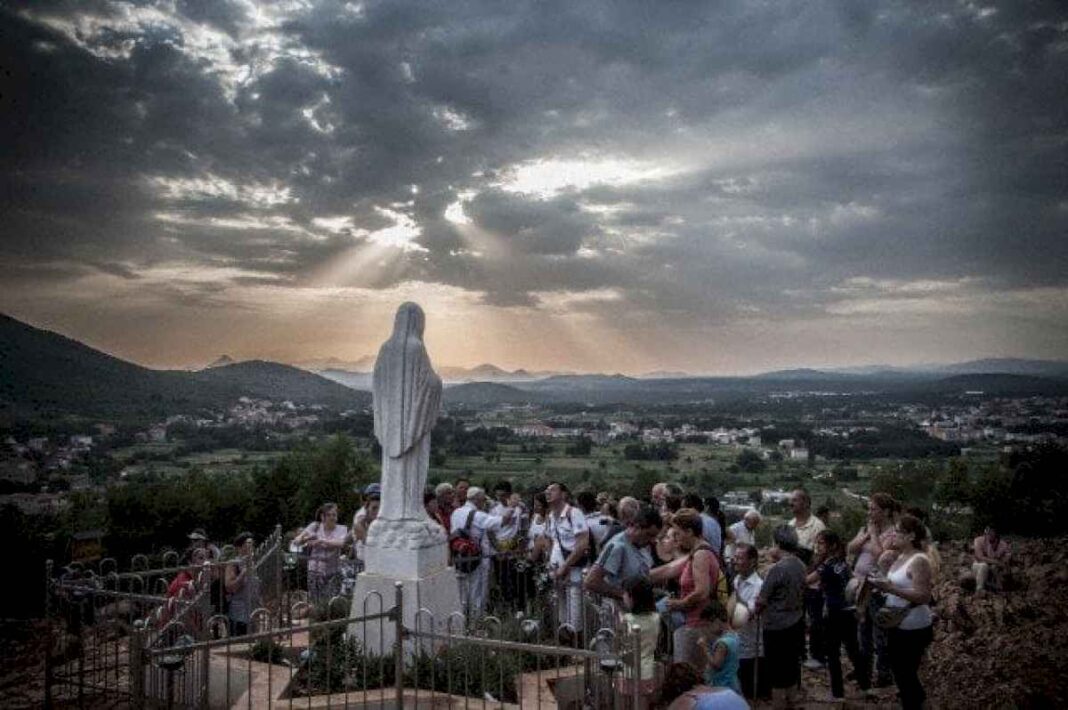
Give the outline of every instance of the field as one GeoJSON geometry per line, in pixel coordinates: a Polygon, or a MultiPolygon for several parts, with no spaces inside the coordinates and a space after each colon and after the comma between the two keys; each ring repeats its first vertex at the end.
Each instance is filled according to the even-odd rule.
{"type": "Polygon", "coordinates": [[[736,462],[742,447],[730,445],[684,444],[679,447],[679,457],[674,461],[625,460],[622,443],[593,447],[588,457],[565,454],[566,443],[555,442],[543,444],[503,444],[496,451],[478,456],[449,457],[444,465],[431,467],[429,478],[432,482],[451,481],[461,477],[471,478],[476,484],[492,486],[498,480],[509,479],[519,491],[539,490],[552,480],[561,480],[574,489],[609,490],[619,495],[628,494],[647,497],[649,490],[642,484],[658,481],[678,481],[686,490],[721,495],[728,490],[754,492],[764,489],[787,489],[802,484],[811,491],[818,504],[832,497],[843,503],[849,499],[840,491],[843,486],[855,493],[867,494],[870,474],[879,467],[895,465],[896,461],[880,460],[855,464],[857,479],[844,484],[835,483],[833,462],[768,461],[761,472],[738,472],[736,462]]]}
{"type": "Polygon", "coordinates": [[[270,452],[250,451],[234,448],[217,449],[212,451],[178,454],[179,446],[174,443],[160,442],[139,444],[115,450],[111,455],[118,461],[124,464],[122,471],[126,476],[150,472],[165,475],[179,475],[196,467],[208,473],[224,473],[251,470],[254,466],[268,467],[284,455],[284,452],[270,452]]]}

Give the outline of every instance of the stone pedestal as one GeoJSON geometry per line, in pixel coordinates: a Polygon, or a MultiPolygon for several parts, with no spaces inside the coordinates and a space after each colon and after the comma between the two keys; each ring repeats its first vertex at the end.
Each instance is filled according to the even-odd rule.
{"type": "MultiPolygon", "coordinates": [[[[365,553],[365,570],[357,577],[350,614],[353,619],[389,610],[396,604],[396,583],[401,583],[403,598],[403,623],[406,628],[445,632],[449,627],[449,617],[453,618],[451,629],[459,632],[464,626],[457,578],[453,568],[448,565],[447,539],[444,530],[434,521],[426,518],[421,520],[376,520],[369,529],[365,553]]],[[[391,654],[395,640],[395,622],[387,620],[355,621],[348,626],[347,636],[358,641],[370,655],[391,654]]],[[[419,649],[429,651],[435,644],[421,642],[417,650],[412,639],[405,644],[405,655],[409,657],[419,649]]]]}

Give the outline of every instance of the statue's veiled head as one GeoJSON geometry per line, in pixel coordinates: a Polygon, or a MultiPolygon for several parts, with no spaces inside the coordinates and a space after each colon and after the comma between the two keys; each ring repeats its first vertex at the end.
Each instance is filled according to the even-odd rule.
{"type": "Polygon", "coordinates": [[[406,302],[399,307],[395,317],[394,332],[394,336],[402,334],[409,335],[414,335],[421,339],[424,333],[425,321],[425,314],[419,305],[413,302],[406,302]]]}

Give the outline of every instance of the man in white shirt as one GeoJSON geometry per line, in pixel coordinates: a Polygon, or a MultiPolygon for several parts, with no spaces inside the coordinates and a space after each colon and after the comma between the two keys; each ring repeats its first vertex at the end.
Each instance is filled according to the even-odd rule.
{"type": "Polygon", "coordinates": [[[557,629],[566,624],[576,633],[582,631],[582,580],[589,544],[589,531],[585,516],[580,509],[568,504],[565,497],[569,492],[566,486],[554,482],[547,487],[546,494],[549,505],[549,516],[547,533],[552,542],[550,557],[551,575],[557,586],[558,597],[557,612],[557,629]]]}
{"type": "Polygon", "coordinates": [[[509,551],[515,548],[519,533],[521,505],[519,500],[514,496],[511,483],[505,480],[498,483],[494,489],[495,501],[490,509],[490,514],[501,518],[503,522],[500,530],[495,535],[497,551],[509,551]]]}
{"type": "Polygon", "coordinates": [[[494,536],[494,547],[493,576],[502,599],[509,603],[517,600],[517,576],[515,564],[520,538],[520,531],[522,506],[518,496],[514,495],[511,483],[502,479],[494,488],[495,502],[490,509],[490,514],[501,518],[502,522],[501,528],[494,536]]]}
{"type": "Polygon", "coordinates": [[[736,630],[739,640],[739,656],[740,662],[738,676],[745,698],[752,700],[758,695],[762,698],[770,697],[770,673],[768,668],[757,668],[764,654],[760,634],[760,623],[755,611],[756,602],[764,582],[757,572],[758,554],[757,548],[752,544],[744,542],[736,542],[732,564],[736,572],[733,583],[736,598],[739,604],[743,604],[751,611],[748,622],[736,630]]]}
{"type": "Polygon", "coordinates": [[[744,515],[742,519],[729,526],[727,532],[727,544],[725,556],[728,560],[733,560],[735,547],[741,543],[756,546],[755,533],[762,520],[760,513],[754,509],[750,509],[744,515]]]}
{"type": "MultiPolygon", "coordinates": [[[[804,488],[798,488],[791,495],[790,504],[794,517],[788,524],[796,530],[800,552],[798,556],[811,569],[813,561],[817,535],[826,528],[825,524],[811,512],[812,502],[809,494],[804,488]]],[[[823,597],[818,581],[814,584],[809,584],[805,590],[805,609],[808,620],[809,644],[809,658],[805,663],[805,667],[815,671],[823,668],[825,656],[823,637],[823,597]]]]}
{"type": "Polygon", "coordinates": [[[489,536],[499,533],[503,522],[500,517],[483,512],[487,497],[483,489],[471,486],[467,491],[467,500],[465,504],[453,512],[450,520],[452,533],[466,528],[470,536],[480,547],[483,555],[478,566],[472,572],[458,575],[460,587],[460,595],[465,605],[468,620],[478,618],[484,611],[488,587],[489,573],[493,551],[489,536]],[[470,528],[467,527],[469,517],[471,521],[470,528]]]}

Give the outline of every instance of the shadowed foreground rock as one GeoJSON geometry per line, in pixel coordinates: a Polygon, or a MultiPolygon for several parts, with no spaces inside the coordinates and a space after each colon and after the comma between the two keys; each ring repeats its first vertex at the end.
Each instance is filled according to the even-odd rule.
{"type": "Polygon", "coordinates": [[[960,589],[958,573],[970,565],[969,544],[957,542],[943,546],[943,573],[937,589],[937,609],[939,620],[924,677],[932,707],[1068,707],[1068,628],[1068,538],[1045,540],[1013,541],[1017,585],[1003,592],[978,594],[960,589]]]}

